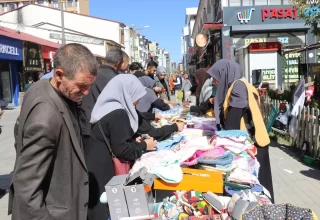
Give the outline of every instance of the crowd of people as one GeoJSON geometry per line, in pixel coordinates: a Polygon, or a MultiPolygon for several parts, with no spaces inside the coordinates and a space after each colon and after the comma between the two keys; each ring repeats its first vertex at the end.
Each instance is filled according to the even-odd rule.
{"type": "Polygon", "coordinates": [[[163,67],[151,60],[145,68],[138,62],[130,63],[130,57],[119,49],[110,49],[100,64],[85,46],[78,44],[67,44],[58,49],[54,58],[54,70],[52,76],[34,83],[28,87],[14,131],[15,137],[16,159],[10,191],[9,212],[14,220],[36,219],[77,220],[106,220],[108,215],[108,208],[99,201],[100,195],[105,191],[104,187],[115,174],[112,159],[116,158],[130,163],[141,157],[144,153],[156,150],[158,141],[164,140],[176,132],[182,131],[185,126],[184,122],[178,122],[155,129],[149,121],[161,120],[162,115],[153,113],[152,109],[156,108],[165,111],[177,105],[185,106],[192,114],[215,116],[220,129],[242,129],[242,117],[249,119],[251,125],[249,132],[261,147],[259,152],[261,167],[261,183],[272,193],[272,181],[267,144],[256,128],[260,121],[251,113],[257,110],[258,102],[252,102],[253,88],[242,79],[243,75],[239,64],[230,60],[220,60],[211,67],[198,69],[194,77],[185,72],[181,74],[177,71],[171,74],[163,67]],[[197,105],[190,104],[192,92],[196,95],[197,105]],[[232,84],[232,93],[227,92],[232,84]],[[173,95],[176,99],[172,100],[173,95]]]}

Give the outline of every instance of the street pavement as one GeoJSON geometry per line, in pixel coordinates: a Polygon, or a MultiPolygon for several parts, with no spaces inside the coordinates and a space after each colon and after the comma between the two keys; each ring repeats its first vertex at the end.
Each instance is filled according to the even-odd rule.
{"type": "MultiPolygon", "coordinates": [[[[310,208],[317,213],[318,217],[320,217],[320,171],[309,167],[299,162],[287,148],[280,147],[273,144],[274,146],[270,147],[270,156],[276,203],[289,203],[303,207],[310,208]]],[[[8,189],[10,183],[11,173],[13,169],[15,160],[15,156],[13,132],[14,125],[19,113],[19,109],[15,109],[11,110],[7,110],[0,120],[0,123],[3,127],[3,132],[0,136],[0,188],[8,189]]],[[[11,218],[7,214],[8,195],[2,196],[1,194],[0,205],[0,220],[8,220],[11,218]]]]}

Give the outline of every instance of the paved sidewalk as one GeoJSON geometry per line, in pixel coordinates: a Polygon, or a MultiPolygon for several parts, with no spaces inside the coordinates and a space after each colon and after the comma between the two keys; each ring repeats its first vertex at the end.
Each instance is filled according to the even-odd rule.
{"type": "Polygon", "coordinates": [[[290,203],[298,206],[312,209],[316,213],[319,218],[320,216],[320,171],[309,167],[300,162],[296,159],[294,159],[295,155],[289,149],[282,147],[270,147],[270,156],[274,190],[275,192],[275,204],[284,203],[290,203]]]}
{"type": "MultiPolygon", "coordinates": [[[[320,171],[308,167],[296,160],[293,155],[288,149],[279,147],[270,147],[270,152],[272,172],[276,203],[289,203],[304,207],[312,208],[320,218],[320,171]]],[[[10,183],[11,173],[13,169],[15,160],[15,152],[13,144],[14,143],[13,132],[15,121],[19,113],[18,109],[6,111],[1,120],[0,123],[3,127],[3,132],[0,136],[0,188],[8,188],[10,183]]],[[[7,220],[12,219],[7,214],[8,195],[6,195],[0,199],[0,220],[7,220]]]]}

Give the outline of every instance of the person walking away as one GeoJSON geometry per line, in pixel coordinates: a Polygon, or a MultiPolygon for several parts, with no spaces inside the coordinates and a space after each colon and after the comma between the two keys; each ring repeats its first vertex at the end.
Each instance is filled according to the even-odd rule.
{"type": "Polygon", "coordinates": [[[102,65],[98,70],[98,74],[97,75],[96,80],[90,88],[88,96],[85,96],[82,101],[81,106],[80,122],[81,124],[84,145],[85,147],[91,132],[91,125],[90,123],[91,113],[97,99],[101,92],[111,79],[117,75],[118,75],[120,70],[123,63],[124,52],[120,49],[116,48],[113,48],[106,52],[106,56],[102,65]]]}
{"type": "Polygon", "coordinates": [[[152,78],[152,79],[156,79],[154,77],[157,71],[158,64],[156,62],[152,61],[150,61],[147,65],[147,69],[145,70],[145,74],[152,78]]]}
{"type": "Polygon", "coordinates": [[[32,78],[33,77],[28,77],[28,82],[29,83],[25,84],[24,88],[24,92],[26,92],[31,86],[34,82],[32,78]]]}
{"type": "Polygon", "coordinates": [[[198,106],[201,102],[199,101],[202,88],[207,79],[211,78],[210,77],[207,72],[209,70],[206,68],[199,68],[201,69],[196,70],[195,75],[195,79],[197,84],[196,93],[195,91],[196,97],[196,105],[198,106]]]}
{"type": "Polygon", "coordinates": [[[244,79],[241,67],[239,64],[232,60],[222,59],[217,62],[208,70],[208,74],[212,77],[217,87],[217,91],[214,102],[214,108],[216,123],[222,128],[226,130],[239,130],[239,129],[248,131],[254,141],[257,148],[257,153],[256,157],[260,164],[259,176],[258,177],[260,184],[264,186],[269,191],[273,202],[273,188],[271,170],[269,156],[269,146],[270,140],[260,110],[260,101],[259,94],[256,88],[255,88],[244,79]]]}
{"type": "Polygon", "coordinates": [[[12,216],[12,220],[42,219],[59,220],[87,220],[87,210],[89,195],[87,167],[84,158],[81,131],[79,124],[77,103],[88,93],[90,87],[94,81],[97,73],[97,63],[93,54],[83,45],[73,43],[62,46],[56,51],[54,59],[54,77],[50,80],[40,80],[30,87],[24,98],[20,114],[15,127],[15,136],[16,158],[10,190],[8,211],[12,216]]]}

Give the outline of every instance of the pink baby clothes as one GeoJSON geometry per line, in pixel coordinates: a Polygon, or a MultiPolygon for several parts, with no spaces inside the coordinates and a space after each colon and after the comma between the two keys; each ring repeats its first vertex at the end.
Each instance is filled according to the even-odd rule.
{"type": "Polygon", "coordinates": [[[203,152],[204,153],[206,152],[204,151],[199,150],[195,152],[194,155],[185,161],[180,164],[183,164],[188,166],[192,166],[196,164],[197,164],[197,159],[202,156],[203,152]]]}
{"type": "Polygon", "coordinates": [[[247,137],[240,137],[226,138],[222,138],[218,136],[216,138],[215,146],[223,146],[227,149],[236,154],[238,154],[246,150],[251,144],[247,139],[247,137]]]}

